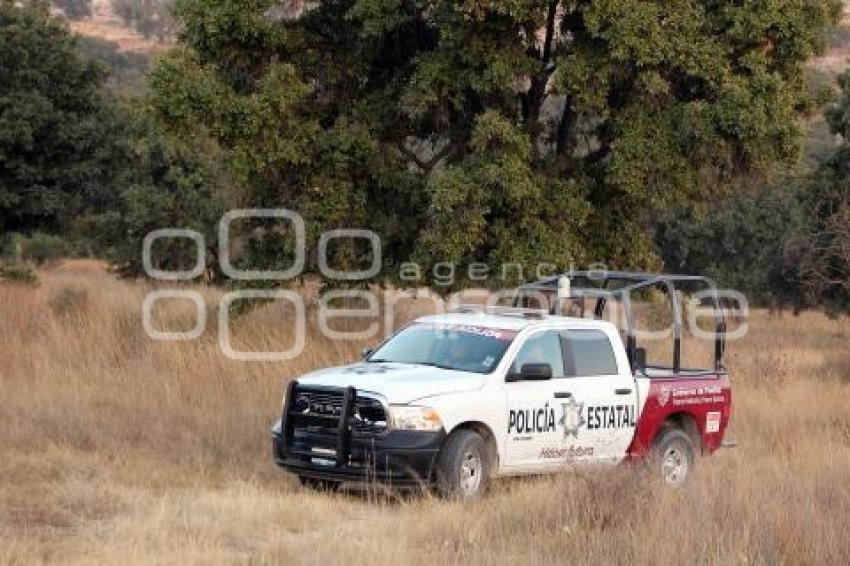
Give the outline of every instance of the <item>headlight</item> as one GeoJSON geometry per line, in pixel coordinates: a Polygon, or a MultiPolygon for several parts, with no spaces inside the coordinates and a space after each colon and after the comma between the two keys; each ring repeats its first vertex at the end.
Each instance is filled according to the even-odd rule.
{"type": "Polygon", "coordinates": [[[442,423],[437,412],[434,409],[427,407],[400,405],[394,405],[389,407],[390,428],[397,430],[436,431],[442,430],[442,423]]]}

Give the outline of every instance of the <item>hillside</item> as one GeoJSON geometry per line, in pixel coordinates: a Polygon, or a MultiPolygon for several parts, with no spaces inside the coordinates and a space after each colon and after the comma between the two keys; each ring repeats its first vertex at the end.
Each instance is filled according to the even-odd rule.
{"type": "Polygon", "coordinates": [[[830,44],[825,54],[813,60],[810,66],[814,69],[833,75],[839,74],[848,68],[848,59],[850,59],[850,0],[845,0],[843,17],[839,28],[835,30],[831,39],[830,44]]]}
{"type": "MultiPolygon", "coordinates": [[[[115,13],[110,0],[93,0],[93,14],[92,18],[70,23],[71,30],[81,35],[116,42],[122,50],[149,53],[164,51],[170,47],[169,43],[146,38],[134,29],[126,27],[115,13]]],[[[841,26],[834,34],[827,52],[823,55],[813,60],[811,64],[812,68],[829,74],[836,75],[848,68],[848,59],[850,59],[850,0],[844,0],[844,14],[841,26]]]]}
{"type": "Polygon", "coordinates": [[[82,36],[96,38],[115,43],[121,51],[148,54],[152,54],[165,51],[171,47],[170,43],[158,41],[154,38],[146,38],[136,30],[125,26],[121,20],[115,13],[109,0],[93,0],[93,14],[91,18],[70,22],[69,27],[76,33],[82,36]]]}

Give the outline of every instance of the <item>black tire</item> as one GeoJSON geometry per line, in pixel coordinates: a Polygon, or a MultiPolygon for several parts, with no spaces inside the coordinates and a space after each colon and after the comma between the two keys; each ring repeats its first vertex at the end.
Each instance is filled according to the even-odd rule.
{"type": "Polygon", "coordinates": [[[339,490],[340,483],[336,481],[320,479],[304,476],[298,476],[299,483],[304,487],[314,491],[323,492],[335,492],[339,490]]]}
{"type": "Polygon", "coordinates": [[[438,456],[436,470],[437,486],[439,494],[446,499],[459,500],[470,500],[478,498],[487,490],[490,480],[492,459],[486,442],[477,432],[470,430],[459,430],[452,433],[446,441],[438,456]]]}
{"type": "Polygon", "coordinates": [[[658,435],[653,445],[651,463],[653,474],[657,473],[662,481],[671,488],[678,488],[686,484],[692,476],[695,466],[695,448],[692,440],[686,432],[675,426],[666,426],[658,435]]]}

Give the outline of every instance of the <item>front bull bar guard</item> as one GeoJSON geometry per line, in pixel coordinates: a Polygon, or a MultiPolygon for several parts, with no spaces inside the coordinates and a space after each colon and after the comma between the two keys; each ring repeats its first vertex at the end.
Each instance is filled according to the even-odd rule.
{"type": "MultiPolygon", "coordinates": [[[[352,385],[345,389],[343,397],[338,426],[336,453],[336,467],[342,467],[348,464],[351,452],[351,438],[352,434],[351,423],[351,417],[354,412],[357,397],[356,390],[352,385]]],[[[282,455],[285,459],[294,440],[294,430],[290,413],[293,400],[297,391],[297,382],[293,380],[288,385],[281,419],[282,435],[284,440],[282,448],[282,455]]]]}

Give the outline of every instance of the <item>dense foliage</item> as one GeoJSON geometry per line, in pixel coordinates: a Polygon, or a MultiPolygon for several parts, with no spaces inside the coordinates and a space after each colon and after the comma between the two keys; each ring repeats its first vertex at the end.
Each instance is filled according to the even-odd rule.
{"type": "MultiPolygon", "coordinates": [[[[850,143],[846,142],[807,184],[804,202],[808,222],[798,247],[798,269],[794,272],[802,285],[804,300],[802,306],[809,307],[823,305],[829,312],[850,312],[850,143]]],[[[845,83],[849,80],[845,74],[845,83]]]]}
{"type": "MultiPolygon", "coordinates": [[[[90,226],[84,232],[96,232],[101,242],[101,250],[122,274],[134,276],[143,274],[142,255],[143,239],[152,231],[167,228],[177,228],[194,230],[202,234],[207,245],[206,255],[210,278],[216,275],[217,240],[216,235],[217,223],[224,212],[224,175],[216,163],[217,157],[214,148],[180,142],[162,134],[142,114],[128,113],[130,119],[130,158],[121,181],[122,190],[111,205],[96,217],[89,219],[90,226]]],[[[175,239],[162,239],[154,249],[155,267],[165,270],[180,271],[191,270],[196,262],[195,244],[185,238],[175,239]]]]}
{"type": "MultiPolygon", "coordinates": [[[[171,227],[196,229],[204,233],[211,246],[215,245],[214,227],[223,210],[217,154],[213,145],[188,144],[171,138],[154,128],[136,99],[121,102],[106,88],[107,70],[125,86],[137,80],[148,61],[145,57],[117,52],[114,43],[72,37],[60,21],[50,17],[46,2],[16,3],[0,0],[0,235],[4,234],[1,254],[12,261],[42,263],[67,254],[97,254],[107,256],[126,275],[141,275],[141,253],[143,237],[152,230],[171,227]],[[67,241],[43,232],[61,234],[67,241]]],[[[194,264],[194,251],[182,240],[164,240],[156,250],[161,269],[181,269],[194,264]]]]}
{"type": "MultiPolygon", "coordinates": [[[[316,272],[318,234],[334,228],[369,228],[381,235],[385,280],[398,276],[400,263],[413,259],[431,267],[443,261],[459,265],[452,289],[465,285],[466,264],[484,263],[492,267],[490,284],[511,284],[538,264],[583,265],[596,260],[613,267],[657,268],[713,274],[725,286],[745,290],[756,302],[800,308],[823,304],[836,311],[849,308],[850,144],[831,151],[831,136],[850,136],[850,76],[841,77],[842,97],[833,107],[804,169],[795,170],[801,138],[800,118],[820,110],[828,78],[803,72],[803,62],[820,49],[840,6],[832,0],[731,3],[705,0],[645,1],[542,1],[344,0],[329,2],[279,2],[271,0],[176,0],[181,44],[157,62],[146,90],[139,85],[148,59],[119,51],[110,42],[72,38],[61,22],[49,15],[47,2],[0,0],[0,222],[6,257],[44,261],[58,253],[96,253],[108,257],[125,275],[141,275],[141,241],[151,229],[188,228],[202,232],[208,245],[209,277],[216,277],[217,221],[227,208],[286,207],[307,219],[307,273],[316,272]],[[787,172],[767,185],[760,180],[779,165],[787,172]],[[501,279],[501,263],[526,265],[501,279]],[[71,238],[68,245],[48,234],[71,238]]],[[[292,231],[261,222],[236,225],[237,262],[244,267],[281,268],[291,264],[292,231]]],[[[170,0],[114,0],[115,9],[133,26],[144,20],[175,30],[170,0]]],[[[191,241],[161,240],[156,251],[160,268],[185,270],[195,262],[191,241]]],[[[329,251],[333,268],[360,268],[369,263],[369,247],[356,240],[337,240],[329,251]]]]}
{"type": "Polygon", "coordinates": [[[47,3],[33,2],[23,6],[9,0],[0,0],[0,231],[59,230],[84,211],[99,205],[113,180],[118,149],[119,123],[107,94],[103,89],[105,73],[99,64],[79,56],[73,39],[60,22],[49,17],[47,3]]]}
{"type": "Polygon", "coordinates": [[[850,72],[838,77],[842,96],[828,110],[826,116],[830,132],[843,141],[814,171],[794,176],[784,176],[779,181],[750,190],[743,190],[709,205],[705,211],[677,210],[667,214],[659,226],[656,237],[660,252],[668,269],[713,275],[725,286],[746,292],[754,303],[777,307],[790,306],[796,310],[823,305],[831,313],[850,312],[850,126],[850,72]]]}
{"type": "Polygon", "coordinates": [[[428,262],[558,264],[599,260],[621,267],[658,266],[648,225],[657,213],[677,204],[698,201],[722,191],[738,175],[796,158],[800,133],[795,118],[809,106],[800,64],[820,49],[839,8],[836,1],[728,3],[702,0],[642,1],[604,0],[569,2],[535,0],[456,2],[437,0],[356,0],[309,3],[300,16],[270,0],[179,0],[175,10],[183,25],[182,47],[163,61],[152,74],[153,104],[162,121],[187,137],[207,132],[231,153],[233,166],[249,190],[244,201],[252,205],[283,206],[299,211],[316,227],[368,227],[380,233],[391,260],[417,257],[428,262]]]}
{"type": "Polygon", "coordinates": [[[788,305],[800,305],[803,299],[793,251],[801,241],[807,220],[800,200],[801,188],[798,181],[792,178],[784,178],[779,182],[753,190],[742,190],[724,199],[711,203],[705,209],[681,208],[667,212],[658,224],[656,235],[657,244],[666,269],[673,272],[705,274],[715,279],[724,288],[738,290],[745,293],[751,301],[776,307],[788,305]]]}

